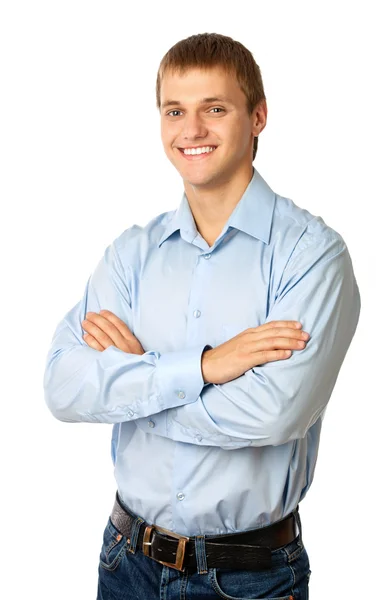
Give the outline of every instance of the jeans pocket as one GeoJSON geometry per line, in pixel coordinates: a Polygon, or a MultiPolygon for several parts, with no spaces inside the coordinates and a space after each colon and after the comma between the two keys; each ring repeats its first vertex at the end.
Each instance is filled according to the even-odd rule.
{"type": "Polygon", "coordinates": [[[123,556],[125,555],[127,539],[113,524],[109,516],[108,521],[103,533],[103,541],[100,554],[100,565],[104,568],[110,571],[114,571],[118,566],[123,556]]]}
{"type": "Polygon", "coordinates": [[[254,598],[262,598],[265,600],[295,600],[291,592],[292,582],[291,570],[286,565],[280,568],[276,569],[258,571],[244,570],[237,570],[229,571],[218,568],[210,569],[209,576],[211,586],[218,596],[226,600],[250,600],[254,598]]]}

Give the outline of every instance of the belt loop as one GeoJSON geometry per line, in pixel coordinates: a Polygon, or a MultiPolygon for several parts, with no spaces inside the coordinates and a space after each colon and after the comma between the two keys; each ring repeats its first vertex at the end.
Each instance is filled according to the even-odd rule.
{"type": "Polygon", "coordinates": [[[146,521],[140,517],[136,517],[133,521],[131,528],[130,539],[130,546],[129,551],[133,554],[135,554],[138,538],[139,532],[141,525],[146,521]]]}
{"type": "Polygon", "coordinates": [[[207,559],[205,545],[205,535],[200,535],[195,537],[195,548],[196,554],[197,570],[198,574],[204,574],[208,573],[207,563],[207,559]]]}

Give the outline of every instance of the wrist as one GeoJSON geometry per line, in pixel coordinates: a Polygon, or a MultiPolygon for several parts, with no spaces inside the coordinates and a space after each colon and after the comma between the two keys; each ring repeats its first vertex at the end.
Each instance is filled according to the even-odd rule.
{"type": "Polygon", "coordinates": [[[210,383],[208,376],[208,364],[209,356],[212,351],[212,346],[208,345],[205,350],[203,350],[201,358],[201,370],[204,383],[206,384],[210,383]]]}

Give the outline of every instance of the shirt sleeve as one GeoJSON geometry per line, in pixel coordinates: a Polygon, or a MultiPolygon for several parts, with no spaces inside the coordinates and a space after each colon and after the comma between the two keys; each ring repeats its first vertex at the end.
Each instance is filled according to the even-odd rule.
{"type": "Polygon", "coordinates": [[[124,269],[117,249],[115,240],[106,250],[87,282],[82,299],[66,314],[56,327],[46,359],[43,382],[45,401],[53,416],[64,422],[95,422],[112,424],[148,416],[196,400],[205,385],[201,371],[201,357],[206,344],[177,352],[148,351],[141,355],[126,353],[114,346],[99,351],[89,347],[82,337],[84,333],[81,323],[86,317],[87,312],[98,312],[103,309],[110,310],[126,323],[132,332],[132,303],[124,269]]]}
{"type": "Polygon", "coordinates": [[[287,359],[256,366],[228,383],[206,385],[195,402],[171,409],[159,415],[152,430],[141,420],[138,426],[158,435],[166,436],[176,441],[234,449],[250,446],[279,445],[306,436],[308,430],[324,413],[345,356],[355,332],[360,312],[360,296],[347,247],[338,232],[332,231],[321,238],[311,234],[304,235],[294,251],[283,272],[273,306],[266,321],[285,320],[298,320],[311,336],[304,349],[296,351],[287,359]]]}

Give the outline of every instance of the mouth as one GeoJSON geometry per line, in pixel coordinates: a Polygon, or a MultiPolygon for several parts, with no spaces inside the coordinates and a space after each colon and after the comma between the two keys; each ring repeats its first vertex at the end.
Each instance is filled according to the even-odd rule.
{"type": "Polygon", "coordinates": [[[204,159],[208,157],[216,151],[217,147],[215,146],[202,146],[195,148],[196,147],[186,148],[176,148],[186,160],[195,161],[199,161],[204,159]]]}

